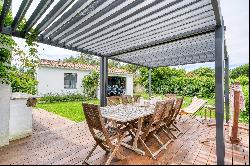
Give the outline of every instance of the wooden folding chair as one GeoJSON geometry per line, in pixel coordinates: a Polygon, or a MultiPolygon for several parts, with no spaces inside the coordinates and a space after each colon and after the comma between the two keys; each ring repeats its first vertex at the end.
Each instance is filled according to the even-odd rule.
{"type": "Polygon", "coordinates": [[[165,106],[164,111],[162,116],[162,120],[161,127],[163,131],[167,134],[169,134],[173,137],[176,138],[171,131],[171,129],[167,126],[171,123],[173,116],[174,118],[174,108],[173,110],[175,99],[167,99],[165,102],[165,106]]]}
{"type": "Polygon", "coordinates": [[[176,126],[176,119],[180,112],[180,110],[182,106],[183,100],[184,99],[182,96],[181,98],[177,98],[174,106],[168,118],[164,120],[165,124],[165,128],[175,139],[181,134],[182,134],[181,130],[176,126]],[[177,135],[174,135],[172,131],[175,130],[177,131],[177,135]],[[173,128],[170,127],[175,127],[173,128]]]}
{"type": "Polygon", "coordinates": [[[139,103],[141,101],[139,101],[141,96],[139,95],[135,95],[133,96],[134,102],[135,103],[139,103]]]}
{"type": "Polygon", "coordinates": [[[177,98],[175,94],[166,94],[165,97],[166,100],[170,99],[174,99],[175,102],[177,98]]]}
{"type": "Polygon", "coordinates": [[[156,159],[156,156],[170,144],[173,140],[166,134],[169,139],[170,140],[165,143],[164,144],[157,133],[161,129],[162,117],[165,107],[165,103],[163,102],[157,102],[156,104],[155,111],[149,122],[150,123],[144,123],[142,130],[143,133],[139,139],[147,153],[154,159],[156,159]],[[160,147],[157,151],[153,152],[150,149],[146,144],[146,141],[151,137],[155,138],[155,139],[160,146],[160,147]]]}
{"type": "Polygon", "coordinates": [[[133,99],[131,95],[123,95],[121,96],[122,102],[122,104],[127,105],[128,104],[132,104],[133,103],[133,99]]]}
{"type": "Polygon", "coordinates": [[[107,97],[107,104],[108,106],[117,105],[121,104],[121,97],[117,96],[110,96],[112,97],[107,97]]]}
{"type": "MultiPolygon", "coordinates": [[[[186,115],[189,117],[187,118],[194,119],[200,123],[202,124],[202,122],[196,118],[196,113],[200,111],[203,107],[204,108],[207,102],[206,100],[200,99],[196,97],[195,96],[192,100],[191,104],[188,107],[181,109],[180,114],[180,118],[185,115],[186,115]]],[[[183,121],[184,123],[189,119],[185,119],[187,120],[183,121]]]]}
{"type": "Polygon", "coordinates": [[[124,139],[125,135],[126,129],[122,129],[122,130],[118,128],[116,131],[108,128],[105,128],[104,121],[101,114],[99,106],[83,103],[82,105],[83,107],[83,111],[85,115],[88,126],[91,133],[93,137],[96,142],[93,148],[85,159],[84,161],[87,165],[87,161],[91,156],[94,151],[97,147],[98,145],[104,150],[108,153],[110,153],[110,155],[105,164],[106,165],[110,164],[111,161],[115,155],[120,159],[124,159],[124,156],[117,152],[121,144],[121,141],[124,139]],[[116,145],[112,144],[112,141],[116,139],[117,141],[116,145]]]}

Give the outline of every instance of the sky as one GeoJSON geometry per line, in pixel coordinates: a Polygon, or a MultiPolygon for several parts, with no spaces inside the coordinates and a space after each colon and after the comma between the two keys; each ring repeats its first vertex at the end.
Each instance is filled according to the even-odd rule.
{"type": "MultiPolygon", "coordinates": [[[[222,14],[224,18],[226,28],[226,40],[229,54],[230,58],[230,68],[233,68],[249,62],[249,0],[220,0],[221,6],[222,14]]],[[[39,52],[39,57],[41,58],[57,60],[72,56],[76,56],[81,53],[59,48],[50,46],[43,44],[39,44],[38,50],[39,52]]],[[[187,70],[192,70],[204,66],[210,67],[214,67],[214,62],[210,63],[196,64],[181,66],[177,68],[183,68],[187,70]]],[[[28,18],[32,13],[38,4],[40,0],[34,0],[30,8],[27,12],[25,17],[28,18]]],[[[22,0],[15,0],[15,5],[12,6],[13,15],[15,15],[20,5],[22,0]]],[[[25,50],[24,46],[25,44],[23,39],[14,38],[17,43],[25,50]]],[[[59,0],[55,0],[54,4],[55,3],[59,0]]]]}

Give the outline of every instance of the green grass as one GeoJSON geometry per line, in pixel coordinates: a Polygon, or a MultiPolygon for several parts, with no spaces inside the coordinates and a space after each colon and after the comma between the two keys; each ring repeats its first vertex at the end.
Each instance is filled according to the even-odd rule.
{"type": "MultiPolygon", "coordinates": [[[[40,108],[45,110],[49,112],[51,112],[66,118],[76,122],[80,122],[85,120],[82,107],[82,102],[57,102],[59,103],[43,104],[37,104],[37,108],[40,108]]],[[[184,102],[182,106],[182,108],[184,108],[188,106],[191,102],[193,97],[184,97],[184,102]]],[[[197,111],[197,116],[201,116],[204,117],[205,115],[205,109],[201,109],[198,113],[197,111]]],[[[207,99],[203,98],[208,101],[208,104],[214,106],[215,104],[215,100],[213,99],[207,99]]],[[[99,104],[99,100],[90,100],[85,102],[88,102],[86,103],[99,104]]],[[[143,98],[148,99],[148,94],[144,93],[142,94],[140,94],[143,98]]],[[[211,118],[215,118],[215,112],[213,111],[212,110],[211,114],[211,118]]],[[[210,117],[210,113],[208,110],[207,112],[207,118],[209,118],[210,117]]],[[[240,121],[245,123],[247,122],[245,122],[240,119],[240,121]]]]}
{"type": "MultiPolygon", "coordinates": [[[[76,122],[80,122],[85,120],[85,118],[83,113],[82,102],[57,102],[59,103],[43,104],[37,104],[37,108],[40,108],[46,110],[46,111],[51,112],[66,118],[76,122]]],[[[88,102],[86,103],[99,104],[99,100],[90,100],[85,102],[88,102]]]]}

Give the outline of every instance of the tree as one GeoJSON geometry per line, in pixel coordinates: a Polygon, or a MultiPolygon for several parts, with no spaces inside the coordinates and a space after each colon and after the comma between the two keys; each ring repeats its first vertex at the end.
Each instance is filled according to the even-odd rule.
{"type": "MultiPolygon", "coordinates": [[[[0,52],[0,76],[2,83],[11,84],[12,90],[14,92],[20,92],[36,94],[36,88],[37,82],[35,78],[35,69],[39,62],[37,47],[38,47],[37,43],[33,42],[37,39],[37,34],[35,30],[30,30],[32,31],[25,36],[26,42],[26,46],[29,50],[29,53],[27,54],[21,49],[19,48],[18,44],[14,41],[12,37],[0,33],[0,41],[1,45],[0,52]],[[17,63],[11,65],[11,63],[14,58],[17,63]]],[[[13,19],[11,12],[9,12],[4,22],[4,26],[11,26],[13,19]]],[[[18,27],[18,31],[23,31],[26,23],[25,19],[23,19],[18,27]]],[[[0,3],[0,11],[2,10],[2,6],[0,3]]]]}
{"type": "Polygon", "coordinates": [[[132,73],[137,73],[137,70],[138,72],[141,67],[137,65],[130,64],[126,64],[122,66],[121,67],[121,68],[126,70],[132,73]]]}
{"type": "Polygon", "coordinates": [[[121,68],[121,63],[117,61],[110,59],[109,59],[108,63],[108,67],[113,68],[121,68]]]}
{"type": "Polygon", "coordinates": [[[230,77],[233,79],[235,79],[241,76],[244,76],[249,77],[249,63],[247,64],[245,64],[235,68],[236,69],[232,69],[230,72],[230,77]]]}
{"type": "Polygon", "coordinates": [[[191,72],[189,72],[193,74],[192,75],[201,77],[202,76],[211,77],[215,77],[215,70],[211,68],[207,67],[202,67],[200,68],[199,68],[195,70],[194,70],[191,72]]]}
{"type": "Polygon", "coordinates": [[[99,65],[100,63],[100,62],[99,58],[95,57],[94,55],[86,54],[81,53],[79,56],[75,57],[72,56],[68,58],[63,59],[64,62],[67,62],[77,64],[84,64],[99,65]]]}
{"type": "Polygon", "coordinates": [[[97,89],[99,85],[99,82],[100,74],[94,70],[95,71],[93,71],[88,75],[87,75],[82,79],[82,83],[84,91],[85,98],[90,99],[95,99],[97,94],[97,89]]]}

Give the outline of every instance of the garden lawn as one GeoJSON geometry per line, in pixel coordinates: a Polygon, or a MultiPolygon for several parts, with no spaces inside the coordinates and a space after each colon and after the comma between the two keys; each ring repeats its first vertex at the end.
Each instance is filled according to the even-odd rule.
{"type": "MultiPolygon", "coordinates": [[[[37,108],[40,108],[46,110],[46,111],[51,112],[66,118],[76,122],[80,122],[85,120],[85,119],[82,106],[82,102],[78,101],[80,102],[62,102],[46,104],[37,104],[37,108]]],[[[90,101],[86,101],[86,103],[99,104],[99,100],[88,100],[90,101]]]]}
{"type": "MultiPolygon", "coordinates": [[[[82,107],[82,102],[78,101],[80,102],[62,102],[47,104],[37,104],[37,107],[56,114],[69,119],[76,122],[81,122],[85,120],[82,107]]],[[[184,97],[184,102],[182,106],[182,108],[184,108],[188,106],[191,102],[193,97],[184,97]]],[[[208,105],[216,106],[215,105],[215,100],[213,99],[203,99],[208,101],[208,105]]],[[[197,111],[197,116],[201,116],[204,117],[205,115],[205,110],[203,109],[198,112],[197,111]]],[[[85,102],[88,102],[86,103],[99,104],[99,100],[90,100],[85,102]]],[[[140,94],[143,98],[148,99],[148,95],[146,94],[140,94]]],[[[245,120],[241,118],[240,117],[240,122],[244,123],[248,123],[249,122],[245,120]]],[[[216,112],[212,111],[211,116],[211,118],[215,118],[215,113],[216,112]]],[[[209,116],[209,112],[207,112],[207,119],[209,116]]]]}

